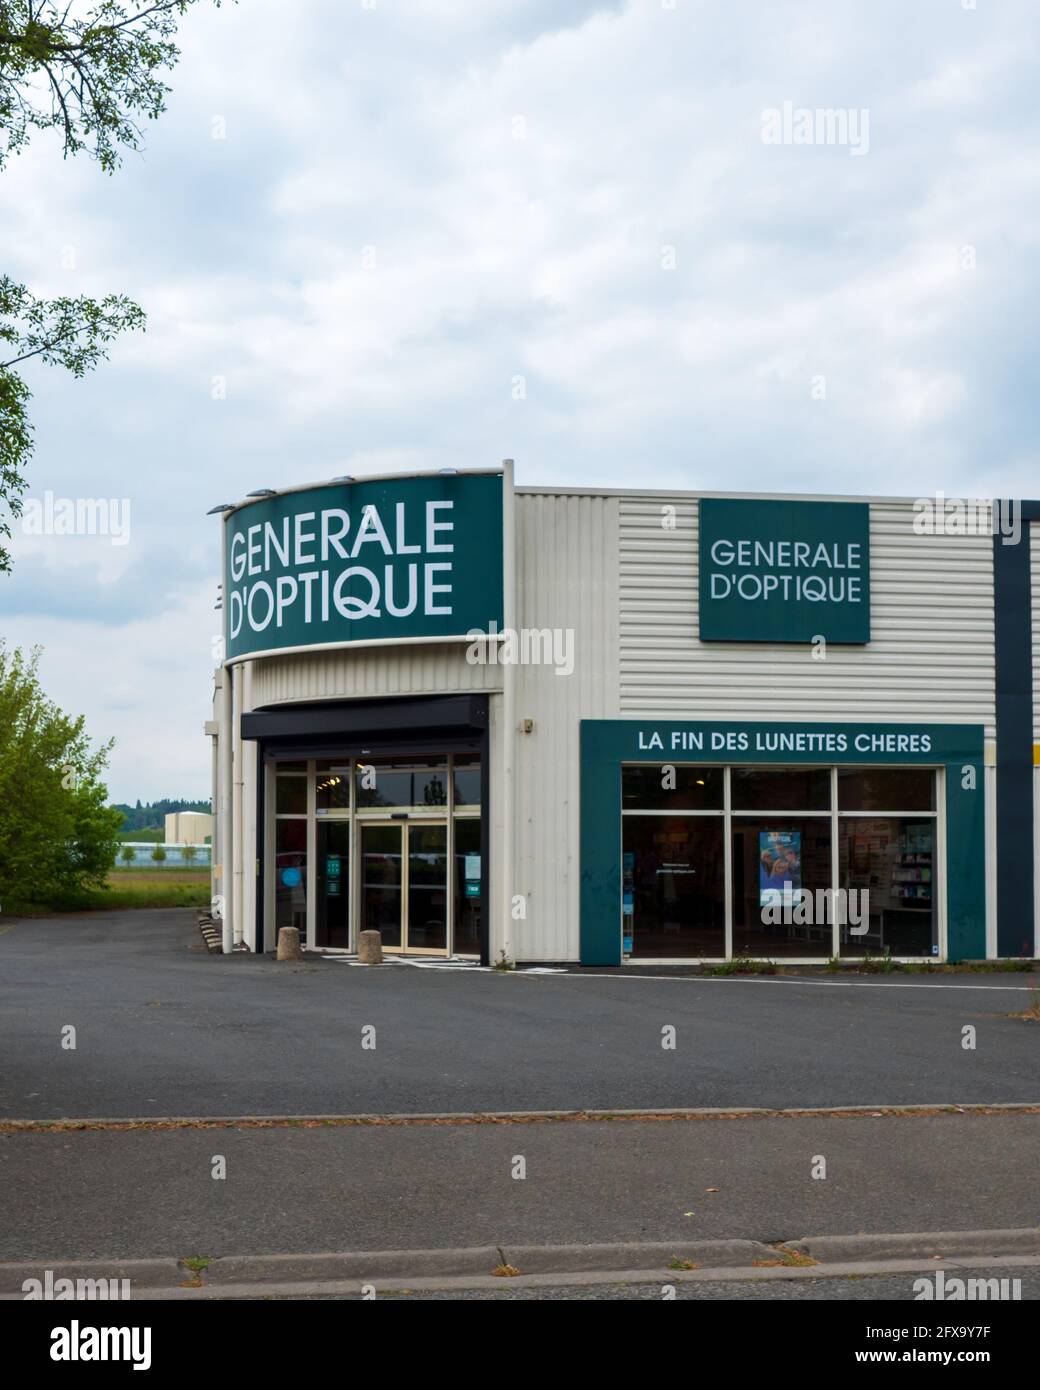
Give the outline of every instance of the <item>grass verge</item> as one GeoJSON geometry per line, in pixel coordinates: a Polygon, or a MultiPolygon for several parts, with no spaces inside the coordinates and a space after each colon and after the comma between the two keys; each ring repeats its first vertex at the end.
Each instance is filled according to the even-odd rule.
{"type": "Polygon", "coordinates": [[[43,903],[5,902],[4,915],[8,917],[43,918],[59,914],[86,911],[112,911],[136,909],[208,906],[210,899],[210,875],[208,869],[190,870],[112,870],[103,888],[88,889],[43,903]]]}

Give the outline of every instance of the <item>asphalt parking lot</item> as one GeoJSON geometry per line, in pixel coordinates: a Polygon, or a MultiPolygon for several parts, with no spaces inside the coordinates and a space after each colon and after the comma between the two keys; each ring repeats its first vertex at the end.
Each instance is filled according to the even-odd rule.
{"type": "Polygon", "coordinates": [[[1010,1016],[1030,1003],[1030,977],[995,974],[918,977],[707,978],[427,970],[397,963],[369,969],[318,959],[290,965],[250,956],[206,955],[189,912],[176,911],[104,914],[0,923],[0,1115],[6,1118],[374,1114],[602,1108],[764,1107],[1040,1102],[1040,1026],[1010,1016]],[[966,1025],[975,1028],[975,1049],[961,1046],[966,1025]],[[62,1045],[70,1024],[75,1030],[75,1049],[62,1045]],[[666,1029],[674,1029],[675,1048],[662,1047],[666,1029]]]}

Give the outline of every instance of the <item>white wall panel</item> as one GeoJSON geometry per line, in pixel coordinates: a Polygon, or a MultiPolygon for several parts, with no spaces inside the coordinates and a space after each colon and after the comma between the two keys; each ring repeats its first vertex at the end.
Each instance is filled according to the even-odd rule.
{"type": "Polygon", "coordinates": [[[517,499],[518,627],[559,629],[573,633],[574,669],[572,674],[557,676],[549,665],[517,667],[516,720],[533,719],[533,732],[517,735],[517,782],[515,892],[525,895],[527,917],[512,928],[516,958],[530,960],[577,959],[579,938],[579,721],[583,718],[617,718],[618,506],[614,497],[519,493],[517,499]]]}
{"type": "Polygon", "coordinates": [[[493,691],[501,687],[500,669],[466,662],[467,642],[429,644],[406,644],[356,649],[345,649],[266,658],[254,661],[253,708],[289,702],[374,698],[380,696],[461,693],[493,691]]]}
{"type": "Polygon", "coordinates": [[[915,535],[911,502],[885,501],[871,503],[871,642],[865,647],[830,646],[825,661],[813,661],[806,646],[768,647],[753,643],[702,643],[697,639],[698,577],[696,498],[620,497],[620,699],[623,716],[773,719],[965,721],[985,724],[989,738],[994,734],[993,540],[987,535],[956,537],[915,535]],[[662,527],[662,507],[670,503],[676,508],[676,529],[662,527]]]}

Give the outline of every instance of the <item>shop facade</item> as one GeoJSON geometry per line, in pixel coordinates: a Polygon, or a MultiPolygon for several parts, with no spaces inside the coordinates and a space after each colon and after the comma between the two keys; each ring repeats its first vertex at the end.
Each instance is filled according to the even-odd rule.
{"type": "Polygon", "coordinates": [[[261,495],[224,511],[224,659],[216,672],[212,734],[215,796],[214,898],[225,925],[225,948],[273,949],[280,927],[296,926],[311,949],[352,952],[360,929],[379,928],[387,951],[425,958],[594,964],[746,958],[812,962],[886,954],[905,960],[967,960],[1037,954],[1037,788],[1040,734],[1040,506],[976,509],[974,525],[923,513],[919,499],[801,498],[618,490],[514,488],[509,461],[500,469],[349,480],[261,495]]]}

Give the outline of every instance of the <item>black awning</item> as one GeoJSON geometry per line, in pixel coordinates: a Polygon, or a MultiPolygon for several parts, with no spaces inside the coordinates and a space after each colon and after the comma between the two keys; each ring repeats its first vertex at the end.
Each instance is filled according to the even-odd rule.
{"type": "Polygon", "coordinates": [[[456,731],[460,734],[482,732],[488,724],[488,697],[482,694],[378,699],[288,705],[254,711],[241,716],[241,735],[243,739],[339,739],[350,741],[369,736],[389,739],[395,736],[413,740],[426,734],[444,737],[456,731]]]}

